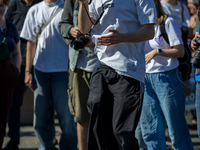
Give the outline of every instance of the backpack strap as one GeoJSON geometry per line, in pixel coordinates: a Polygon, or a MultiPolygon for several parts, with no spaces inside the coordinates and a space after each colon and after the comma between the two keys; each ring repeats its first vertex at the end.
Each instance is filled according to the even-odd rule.
{"type": "Polygon", "coordinates": [[[163,20],[161,24],[160,25],[161,35],[160,33],[159,37],[163,36],[163,37],[168,44],[169,44],[169,41],[168,36],[165,29],[165,20],[166,20],[168,16],[166,16],[163,20]]]}
{"type": "Polygon", "coordinates": [[[61,10],[63,10],[61,9],[65,6],[64,5],[60,5],[62,6],[59,6],[57,10],[55,11],[57,12],[54,12],[44,25],[42,27],[38,35],[38,39],[43,31],[51,21],[60,11],[61,10]]]}

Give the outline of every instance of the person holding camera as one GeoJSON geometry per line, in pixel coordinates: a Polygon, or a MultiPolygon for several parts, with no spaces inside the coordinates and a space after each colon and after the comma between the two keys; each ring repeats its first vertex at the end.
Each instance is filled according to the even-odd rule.
{"type": "Polygon", "coordinates": [[[184,115],[185,109],[185,95],[183,81],[182,77],[178,69],[179,63],[177,58],[184,57],[184,50],[183,43],[181,35],[181,31],[176,21],[171,17],[166,15],[162,8],[160,0],[154,0],[157,12],[157,23],[155,27],[155,35],[152,40],[146,41],[145,46],[146,73],[145,76],[145,88],[143,106],[139,124],[136,131],[137,138],[141,149],[156,150],[166,150],[166,144],[165,133],[166,125],[168,126],[169,136],[174,147],[174,150],[193,150],[193,147],[187,123],[184,115]],[[169,43],[163,34],[162,30],[164,26],[168,39],[169,43]]]}
{"type": "Polygon", "coordinates": [[[197,121],[197,125],[198,135],[200,139],[200,91],[199,93],[200,89],[200,46],[199,48],[200,44],[200,31],[199,26],[200,28],[199,24],[200,12],[200,8],[199,6],[196,18],[195,37],[194,35],[194,37],[191,41],[191,45],[190,43],[191,48],[195,53],[192,59],[191,60],[191,64],[192,62],[195,68],[196,68],[195,73],[196,89],[195,95],[196,93],[195,99],[196,111],[197,121]]]}
{"type": "Polygon", "coordinates": [[[65,4],[61,22],[60,23],[60,29],[62,34],[65,41],[69,46],[69,87],[68,91],[69,99],[69,106],[71,114],[74,116],[74,120],[77,124],[77,130],[78,142],[79,150],[87,150],[87,138],[88,130],[90,115],[87,109],[87,103],[89,92],[90,87],[89,83],[91,78],[91,75],[94,69],[99,66],[99,62],[94,52],[94,43],[91,42],[90,37],[82,34],[78,26],[78,18],[79,0],[65,0],[65,4]]]}
{"type": "Polygon", "coordinates": [[[156,9],[153,0],[125,0],[127,1],[119,0],[93,0],[89,6],[88,0],[80,0],[78,22],[80,31],[84,34],[89,32],[91,29],[91,35],[93,43],[95,43],[95,48],[94,50],[100,62],[100,66],[94,70],[90,82],[90,91],[87,106],[88,106],[88,110],[91,114],[89,130],[88,145],[88,150],[101,150],[105,149],[112,150],[135,150],[139,149],[137,140],[135,137],[135,130],[139,120],[143,101],[145,67],[144,48],[144,41],[152,39],[154,35],[154,26],[156,22],[156,9]]]}

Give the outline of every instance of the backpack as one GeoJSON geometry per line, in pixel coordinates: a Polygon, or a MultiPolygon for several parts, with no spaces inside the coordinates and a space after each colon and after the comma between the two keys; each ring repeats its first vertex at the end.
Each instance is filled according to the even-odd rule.
{"type": "MultiPolygon", "coordinates": [[[[187,40],[188,31],[181,28],[182,35],[182,39],[184,47],[185,52],[184,57],[180,58],[178,58],[179,62],[179,66],[178,68],[181,73],[183,80],[184,81],[190,79],[191,67],[190,58],[191,60],[191,51],[188,45],[187,40]]],[[[163,36],[163,37],[168,44],[169,44],[169,41],[168,36],[165,29],[165,20],[163,20],[163,21],[160,25],[161,35],[159,36],[163,36]]]]}

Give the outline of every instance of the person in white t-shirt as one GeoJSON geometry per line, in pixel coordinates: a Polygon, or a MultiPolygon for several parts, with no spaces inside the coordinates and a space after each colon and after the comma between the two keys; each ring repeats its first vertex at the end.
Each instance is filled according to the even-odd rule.
{"type": "Polygon", "coordinates": [[[78,22],[80,31],[85,34],[92,29],[91,34],[93,43],[95,43],[95,48],[94,50],[100,62],[100,67],[94,70],[90,82],[90,92],[88,102],[88,109],[91,114],[88,142],[88,150],[106,149],[111,150],[117,150],[122,149],[124,150],[139,149],[137,141],[134,133],[140,117],[144,88],[145,63],[144,52],[144,41],[153,38],[154,32],[154,25],[156,21],[156,11],[155,6],[152,0],[104,0],[92,1],[88,8],[88,0],[78,0],[80,1],[78,22]],[[87,15],[88,10],[90,16],[87,15]]]}
{"type": "Polygon", "coordinates": [[[75,125],[73,117],[70,113],[68,105],[68,95],[67,91],[68,87],[68,47],[65,42],[60,32],[59,23],[61,20],[63,9],[59,9],[64,5],[64,2],[60,0],[45,0],[31,7],[28,12],[22,29],[20,37],[21,37],[27,40],[26,68],[25,71],[25,84],[31,88],[34,92],[34,127],[36,135],[38,138],[40,143],[39,150],[54,150],[55,148],[53,141],[55,133],[54,122],[54,115],[56,111],[62,132],[59,144],[59,149],[64,150],[77,150],[77,138],[75,125]],[[42,27],[57,10],[60,10],[52,20],[48,24],[42,32],[41,29],[42,27]],[[33,65],[35,84],[33,84],[32,79],[33,79],[31,70],[33,65]]]}
{"type": "Polygon", "coordinates": [[[183,80],[180,73],[178,69],[179,62],[177,58],[183,57],[184,53],[183,43],[181,36],[181,31],[176,21],[171,17],[167,17],[163,10],[159,0],[154,0],[156,6],[157,12],[157,23],[155,27],[155,35],[153,39],[145,42],[145,57],[146,65],[145,84],[145,88],[143,104],[142,111],[139,124],[136,131],[136,136],[139,142],[140,149],[157,150],[166,150],[165,128],[167,123],[170,138],[175,150],[193,150],[190,134],[184,114],[185,108],[185,96],[184,89],[183,80]],[[163,21],[168,38],[170,44],[167,43],[162,35],[160,26],[163,21]]]}

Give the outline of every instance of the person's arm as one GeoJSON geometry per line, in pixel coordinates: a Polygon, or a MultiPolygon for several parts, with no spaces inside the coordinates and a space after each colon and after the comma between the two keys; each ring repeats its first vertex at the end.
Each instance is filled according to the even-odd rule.
{"type": "Polygon", "coordinates": [[[166,57],[175,58],[180,58],[184,56],[184,52],[185,53],[183,44],[179,44],[179,45],[172,46],[174,47],[171,49],[162,49],[161,48],[162,52],[163,53],[159,54],[158,49],[155,49],[151,51],[145,55],[145,60],[146,64],[152,59],[156,56],[158,55],[166,57]]]}
{"type": "Polygon", "coordinates": [[[88,0],[79,0],[79,10],[78,19],[78,23],[80,31],[84,34],[88,33],[91,29],[92,25],[91,20],[94,24],[95,20],[94,20],[88,16],[87,12],[89,12],[88,5],[88,0]]]}
{"type": "MultiPolygon", "coordinates": [[[[64,10],[62,15],[62,19],[60,23],[59,24],[60,30],[62,35],[65,40],[65,41],[67,44],[71,43],[72,39],[73,39],[71,35],[71,34],[70,30],[71,31],[73,27],[73,15],[74,5],[73,0],[65,0],[64,10]]],[[[75,33],[74,31],[76,30],[73,30],[73,33],[75,33]]]]}
{"type": "Polygon", "coordinates": [[[35,55],[36,47],[37,46],[36,42],[27,41],[27,47],[26,58],[26,62],[25,77],[25,81],[24,81],[27,86],[29,86],[29,88],[33,91],[34,91],[32,83],[33,77],[31,72],[32,70],[33,59],[35,55]]]}
{"type": "Polygon", "coordinates": [[[149,40],[153,38],[155,33],[154,32],[154,24],[147,24],[145,25],[144,25],[139,29],[133,32],[127,33],[119,33],[117,30],[113,29],[107,30],[112,33],[111,34],[106,36],[101,36],[103,37],[98,38],[98,42],[102,45],[106,45],[107,46],[124,42],[129,43],[135,43],[149,40]]]}
{"type": "Polygon", "coordinates": [[[19,70],[20,70],[22,59],[20,49],[20,40],[16,45],[16,47],[14,51],[12,53],[12,58],[14,63],[18,69],[19,70]]]}

